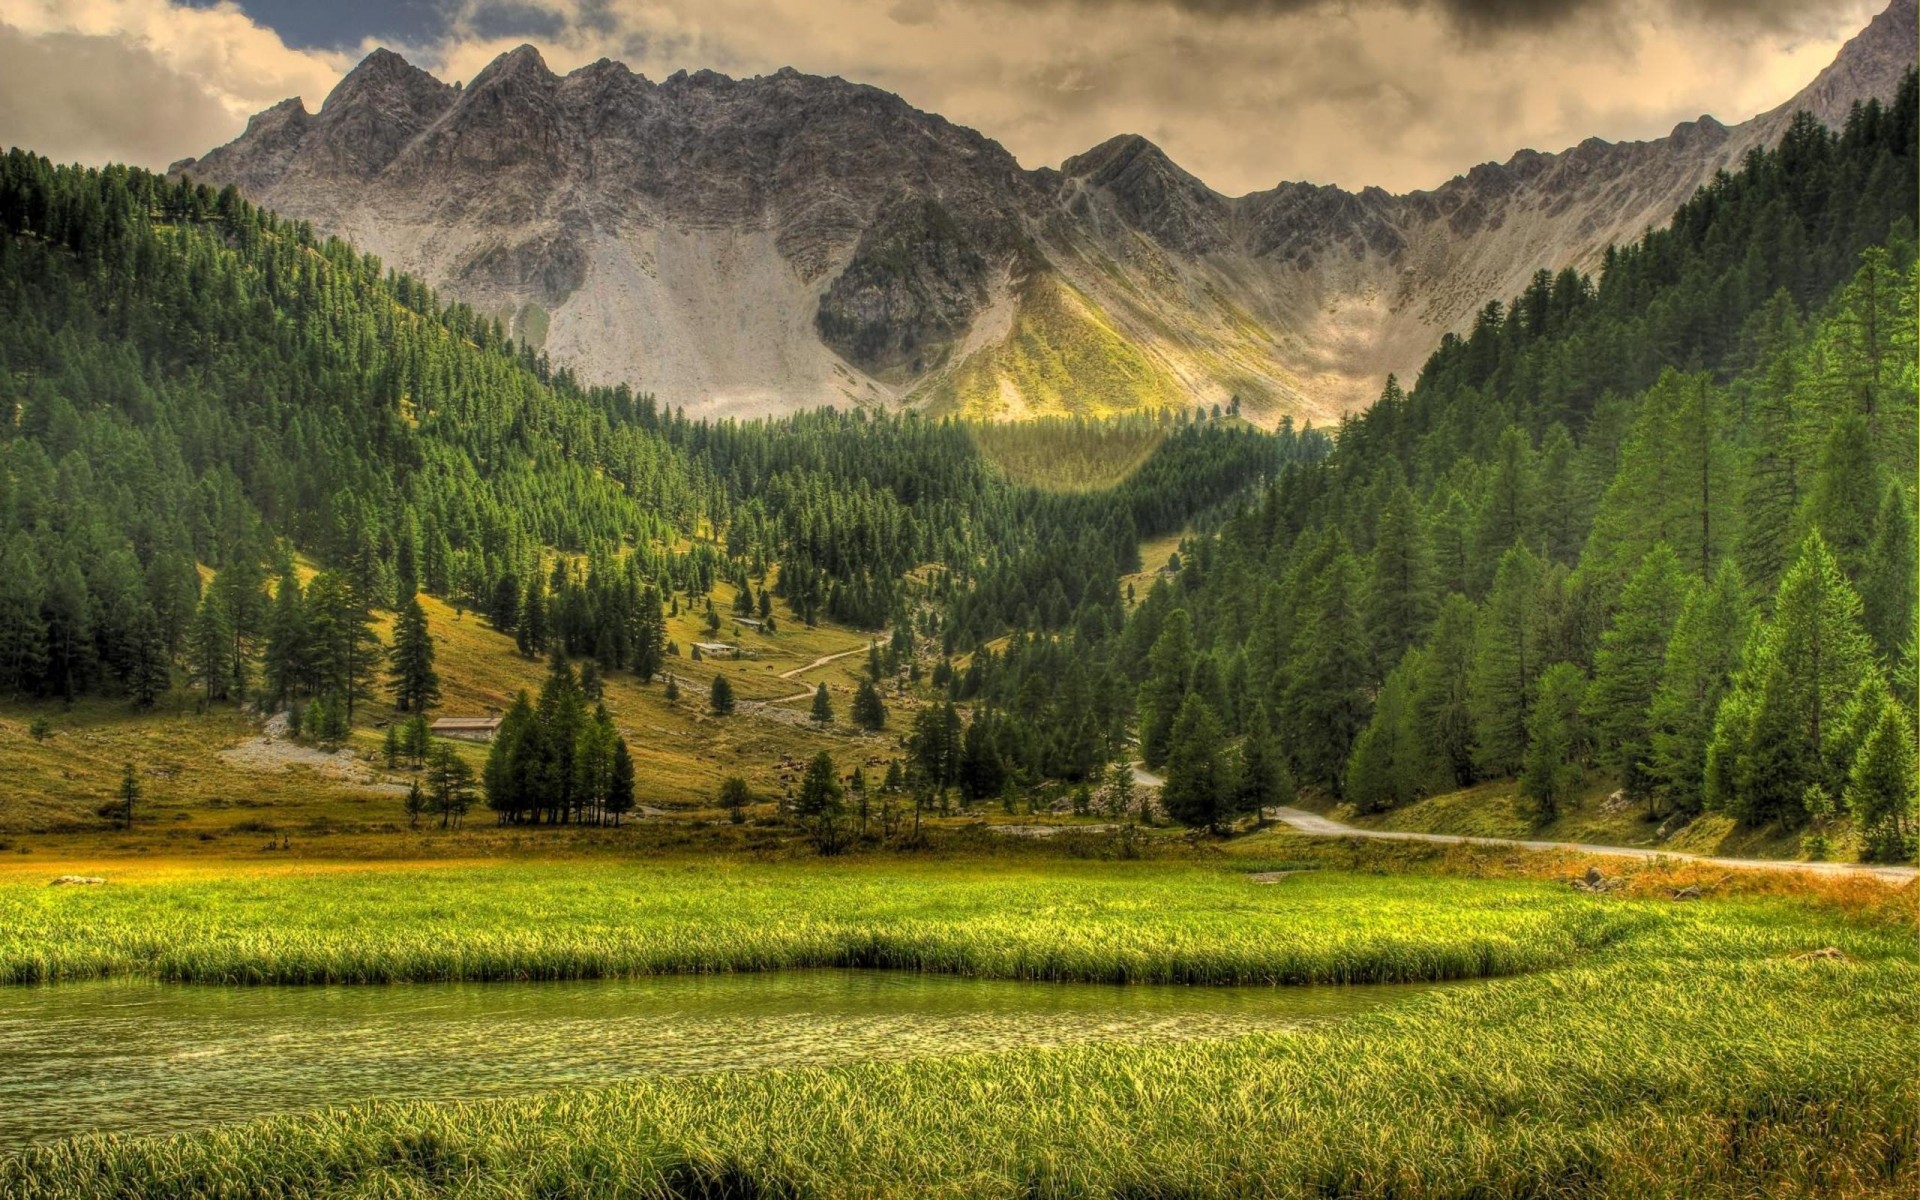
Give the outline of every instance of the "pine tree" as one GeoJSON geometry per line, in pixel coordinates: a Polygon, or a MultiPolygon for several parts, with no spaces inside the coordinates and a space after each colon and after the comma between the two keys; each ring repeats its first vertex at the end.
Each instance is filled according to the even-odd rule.
{"type": "Polygon", "coordinates": [[[1536,678],[1542,670],[1538,607],[1542,564],[1525,546],[1514,546],[1501,557],[1489,598],[1477,624],[1475,655],[1469,683],[1469,706],[1473,716],[1476,760],[1479,770],[1492,775],[1513,775],[1520,769],[1527,744],[1527,732],[1536,678]]]}
{"type": "Polygon", "coordinates": [[[1916,533],[1911,500],[1897,482],[1887,486],[1877,519],[1873,542],[1861,570],[1860,587],[1866,625],[1882,655],[1890,661],[1916,635],[1916,604],[1920,599],[1915,583],[1920,579],[1920,561],[1916,557],[1916,533]]]}
{"type": "Polygon", "coordinates": [[[1414,683],[1412,702],[1417,724],[1427,744],[1430,759],[1445,779],[1460,788],[1472,784],[1475,774],[1474,717],[1469,686],[1475,658],[1476,614],[1473,605],[1463,594],[1451,594],[1442,606],[1422,660],[1422,668],[1414,683]]]}
{"type": "Polygon", "coordinates": [[[450,744],[443,743],[435,747],[429,758],[426,776],[426,785],[433,811],[440,814],[440,828],[458,827],[470,807],[473,796],[473,771],[450,744]]]}
{"type": "Polygon", "coordinates": [[[1618,774],[1625,794],[1653,802],[1655,794],[1651,707],[1664,670],[1668,644],[1687,593],[1687,580],[1676,553],[1664,543],[1658,543],[1623,590],[1611,626],[1603,633],[1594,661],[1594,677],[1587,691],[1584,715],[1606,766],[1618,774]]]}
{"type": "Polygon", "coordinates": [[[1782,581],[1771,619],[1757,632],[1736,685],[1722,705],[1707,760],[1708,803],[1755,825],[1780,818],[1796,824],[1805,816],[1800,803],[1807,788],[1818,783],[1832,793],[1840,791],[1825,759],[1827,739],[1866,675],[1874,670],[1872,644],[1860,627],[1861,603],[1818,533],[1808,535],[1798,559],[1782,581]]]}
{"type": "Polygon", "coordinates": [[[116,797],[119,802],[121,819],[123,828],[130,830],[134,823],[136,805],[142,797],[143,791],[134,764],[130,761],[123,764],[122,778],[116,790],[116,797]]]}
{"type": "Polygon", "coordinates": [[[496,731],[483,772],[483,781],[487,805],[497,813],[502,823],[516,822],[534,808],[537,798],[531,791],[531,759],[537,749],[532,743],[538,740],[537,718],[529,695],[523,690],[517,694],[496,731]]]}
{"type": "Polygon", "coordinates": [[[1302,613],[1290,675],[1282,694],[1281,719],[1303,782],[1339,794],[1354,742],[1366,723],[1369,709],[1369,683],[1372,677],[1371,652],[1360,611],[1361,574],[1353,555],[1342,544],[1314,581],[1302,613]]]}
{"type": "Polygon", "coordinates": [[[304,596],[297,577],[290,572],[281,577],[266,625],[266,648],[264,658],[265,681],[271,697],[277,704],[299,693],[310,681],[312,670],[312,638],[307,619],[304,596]]]}
{"type": "Polygon", "coordinates": [[[732,686],[724,674],[716,674],[710,687],[709,708],[714,715],[723,717],[731,715],[736,707],[732,686]]]}
{"type": "Polygon", "coordinates": [[[1189,694],[1176,714],[1166,766],[1167,775],[1160,799],[1169,816],[1181,823],[1217,832],[1230,814],[1233,781],[1228,770],[1224,752],[1224,733],[1215,711],[1198,695],[1189,694]]]}
{"type": "Polygon", "coordinates": [[[862,681],[856,693],[851,710],[852,719],[859,728],[870,732],[877,732],[886,726],[888,712],[872,679],[862,681]]]}
{"type": "Polygon", "coordinates": [[[171,685],[171,665],[157,615],[150,604],[142,603],[129,630],[126,660],[123,669],[129,697],[140,710],[149,710],[171,685]]]}
{"type": "Polygon", "coordinates": [[[204,698],[209,702],[227,698],[234,674],[233,653],[233,626],[220,591],[209,588],[202,597],[190,634],[190,650],[193,675],[203,689],[204,698]]]}
{"type": "Polygon", "coordinates": [[[844,813],[844,791],[838,779],[836,769],[830,754],[821,750],[811,761],[803,778],[794,808],[795,814],[808,829],[821,855],[833,854],[839,847],[840,826],[844,813]]]}
{"type": "Polygon", "coordinates": [[[1414,699],[1415,682],[1424,672],[1424,655],[1417,649],[1408,651],[1388,677],[1378,697],[1371,720],[1357,740],[1348,765],[1343,797],[1364,813],[1377,812],[1410,803],[1420,795],[1435,772],[1428,758],[1414,699]]]}
{"type": "Polygon", "coordinates": [[[1868,858],[1896,862],[1913,856],[1915,831],[1920,829],[1920,811],[1916,810],[1916,780],[1912,720],[1897,702],[1887,696],[1852,764],[1845,795],[1846,803],[1859,828],[1868,858]]]}
{"type": "Polygon", "coordinates": [[[1474,565],[1469,571],[1476,585],[1483,588],[1491,576],[1493,565],[1507,549],[1528,538],[1534,481],[1534,452],[1525,431],[1517,426],[1510,426],[1500,435],[1474,527],[1474,565]]]}
{"type": "Polygon", "coordinates": [[[1535,821],[1544,825],[1557,817],[1579,783],[1588,739],[1580,716],[1587,685],[1584,675],[1572,663],[1555,663],[1540,675],[1537,700],[1528,716],[1528,741],[1520,783],[1521,794],[1530,802],[1535,821]]]}
{"type": "Polygon", "coordinates": [[[26,532],[18,531],[0,549],[0,691],[18,694],[37,686],[48,668],[47,628],[41,616],[45,590],[41,580],[39,559],[26,532]]]}
{"type": "Polygon", "coordinates": [[[1802,528],[1817,530],[1848,580],[1859,581],[1865,568],[1881,501],[1867,421],[1862,415],[1847,415],[1835,423],[1824,446],[1814,482],[1802,518],[1802,528]]]}
{"type": "MultiPolygon", "coordinates": [[[[1292,805],[1295,797],[1290,773],[1283,754],[1274,739],[1268,710],[1264,704],[1258,704],[1250,718],[1234,774],[1233,809],[1258,815],[1273,807],[1292,805]]],[[[1123,767],[1130,783],[1131,769],[1123,767]]]]}
{"type": "Polygon", "coordinates": [[[1660,682],[1649,711],[1652,753],[1651,773],[1664,797],[1681,813],[1698,813],[1704,808],[1707,745],[1712,736],[1715,718],[1740,668],[1751,625],[1751,601],[1733,559],[1725,559],[1710,582],[1693,585],[1677,619],[1662,664],[1660,682]]]}
{"type": "Polygon", "coordinates": [[[1381,513],[1376,532],[1365,605],[1367,623],[1375,657],[1382,670],[1399,661],[1405,650],[1424,637],[1437,609],[1432,587],[1433,561],[1422,518],[1411,491],[1404,484],[1397,486],[1381,513]]]}
{"type": "Polygon", "coordinates": [[[409,596],[402,607],[395,625],[390,669],[395,705],[401,712],[423,712],[437,703],[440,695],[440,680],[434,668],[435,651],[424,608],[416,596],[409,596]]]}
{"type": "Polygon", "coordinates": [[[618,826],[625,814],[633,810],[635,803],[635,771],[629,747],[624,738],[615,738],[612,761],[602,808],[612,819],[614,825],[618,826]]]}
{"type": "Polygon", "coordinates": [[[345,574],[329,571],[315,576],[307,591],[306,607],[314,654],[315,676],[320,694],[341,702],[346,727],[351,728],[358,702],[370,698],[379,675],[382,648],[373,627],[373,616],[364,596],[345,574]]]}
{"type": "Polygon", "coordinates": [[[815,723],[821,725],[829,725],[834,721],[834,714],[832,701],[825,682],[821,682],[817,687],[812,700],[810,716],[815,723]]]}
{"type": "Polygon", "coordinates": [[[1141,716],[1140,739],[1143,760],[1151,767],[1163,765],[1170,747],[1173,725],[1186,694],[1195,660],[1190,616],[1185,610],[1177,608],[1167,614],[1148,657],[1146,679],[1141,685],[1138,705],[1141,716]]]}

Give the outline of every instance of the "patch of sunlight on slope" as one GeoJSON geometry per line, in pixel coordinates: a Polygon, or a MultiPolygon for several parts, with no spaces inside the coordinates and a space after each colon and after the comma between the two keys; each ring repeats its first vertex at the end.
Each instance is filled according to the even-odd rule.
{"type": "Polygon", "coordinates": [[[1045,417],[1097,417],[1186,405],[1190,401],[1176,377],[1120,332],[1088,295],[1050,273],[1037,273],[1019,284],[1019,306],[1005,339],[972,354],[927,388],[926,407],[935,414],[956,414],[983,420],[1018,420],[1045,417]]]}
{"type": "Polygon", "coordinates": [[[983,456],[1016,483],[1054,491],[1083,492],[1109,488],[1122,482],[1147,461],[1165,438],[1167,430],[1156,421],[1136,418],[1113,421],[1094,421],[1077,418],[1044,417],[1022,423],[972,422],[967,430],[983,456]]]}

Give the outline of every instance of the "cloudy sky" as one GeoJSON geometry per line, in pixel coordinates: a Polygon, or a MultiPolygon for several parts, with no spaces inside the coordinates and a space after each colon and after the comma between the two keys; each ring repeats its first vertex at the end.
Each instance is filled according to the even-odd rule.
{"type": "Polygon", "coordinates": [[[1503,159],[1521,146],[1556,151],[1594,134],[1616,140],[1657,136],[1704,112],[1732,123],[1781,103],[1811,79],[1886,0],[0,0],[0,144],[21,144],[57,159],[161,166],[232,139],[250,114],[294,94],[316,110],[341,73],[373,46],[388,45],[447,80],[467,80],[500,51],[532,41],[557,71],[611,56],[656,79],[684,66],[749,76],[787,66],[876,84],[999,140],[1027,166],[1051,165],[1118,132],[1142,133],[1215,188],[1236,194],[1290,179],[1402,190],[1432,186],[1482,160],[1503,159]]]}

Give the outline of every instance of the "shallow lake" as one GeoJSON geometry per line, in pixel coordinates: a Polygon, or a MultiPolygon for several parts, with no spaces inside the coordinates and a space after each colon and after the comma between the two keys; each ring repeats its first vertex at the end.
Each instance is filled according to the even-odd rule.
{"type": "Polygon", "coordinates": [[[1428,991],[1422,986],[1227,988],[1020,983],[892,972],[825,970],[577,982],[237,988],[111,981],[0,988],[0,1147],[84,1132],[163,1133],[263,1115],[376,1098],[476,1099],[640,1076],[818,1064],[1101,1042],[1195,1039],[1312,1025],[1428,991]]]}

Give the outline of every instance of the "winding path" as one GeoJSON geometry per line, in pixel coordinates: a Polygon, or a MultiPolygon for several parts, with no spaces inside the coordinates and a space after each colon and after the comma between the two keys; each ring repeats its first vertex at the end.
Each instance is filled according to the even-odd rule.
{"type": "Polygon", "coordinates": [[[818,658],[807,664],[779,673],[778,678],[785,679],[792,679],[806,672],[837,660],[867,652],[868,644],[862,644],[856,648],[818,658]]]}
{"type": "MultiPolygon", "coordinates": [[[[1869,875],[1894,883],[1904,883],[1920,876],[1920,868],[1890,865],[1834,862],[1812,862],[1719,857],[1656,849],[1567,842],[1521,840],[1357,828],[1299,808],[1280,807],[1265,810],[1299,833],[1322,837],[1353,837],[1386,840],[1513,847],[1531,850],[1558,850],[1643,860],[1668,859],[1741,869],[1796,871],[1835,876],[1869,875]]],[[[1135,778],[1144,783],[1151,781],[1136,767],[1135,778]]]]}

